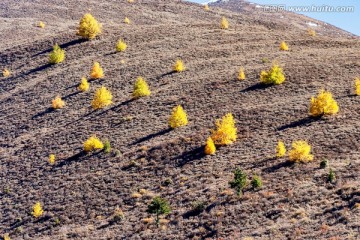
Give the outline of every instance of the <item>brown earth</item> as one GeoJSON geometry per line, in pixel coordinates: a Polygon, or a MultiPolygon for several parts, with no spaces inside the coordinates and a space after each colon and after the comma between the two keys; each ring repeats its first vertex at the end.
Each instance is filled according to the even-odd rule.
{"type": "Polygon", "coordinates": [[[242,239],[247,236],[256,239],[359,239],[360,190],[359,186],[360,154],[360,98],[353,95],[353,79],[360,74],[360,39],[346,34],[308,36],[305,30],[297,27],[287,28],[272,18],[259,21],[251,15],[213,8],[208,13],[199,5],[173,0],[136,0],[131,5],[125,1],[2,0],[0,4],[0,68],[8,67],[14,75],[0,80],[0,182],[1,188],[0,234],[9,232],[11,239],[242,239]],[[203,156],[203,146],[215,121],[228,112],[232,112],[237,121],[238,141],[232,145],[219,149],[215,156],[203,156]],[[306,139],[312,145],[315,158],[312,163],[289,165],[286,159],[274,159],[274,150],[278,139],[284,140],[288,148],[293,140],[306,139]],[[338,115],[313,122],[308,117],[309,99],[322,88],[331,90],[341,109],[338,115]],[[242,198],[225,194],[236,167],[241,167],[250,177],[254,172],[262,177],[265,186],[257,192],[247,188],[242,198]],[[159,195],[169,201],[173,212],[165,218],[170,222],[160,228],[142,221],[151,216],[145,211],[153,195],[159,195]],[[79,19],[89,10],[103,25],[103,34],[94,41],[80,41],[75,34],[79,19]],[[275,58],[284,69],[287,80],[283,85],[265,88],[258,86],[260,70],[269,68],[275,58]],[[93,134],[110,140],[113,149],[110,155],[102,152],[91,155],[81,155],[82,143],[93,134]],[[99,61],[105,71],[105,80],[91,81],[91,91],[78,94],[76,87],[82,76],[87,76],[94,61],[99,61]],[[96,89],[103,84],[113,92],[114,103],[110,108],[92,112],[90,102],[96,89]],[[189,116],[189,126],[168,131],[168,118],[172,108],[179,104],[183,106],[189,116]],[[139,74],[148,80],[152,93],[151,97],[132,101],[131,94],[134,82],[139,74]],[[48,54],[55,42],[66,49],[66,62],[53,66],[47,66],[48,54]],[[320,169],[319,164],[324,158],[328,159],[337,176],[336,184],[326,182],[329,169],[320,169]],[[66,108],[55,111],[50,110],[51,99],[60,94],[66,100],[66,108]],[[31,208],[38,200],[44,205],[45,215],[37,221],[31,215],[31,208]],[[188,70],[182,73],[169,73],[176,58],[182,58],[188,70]],[[111,225],[112,215],[117,205],[125,213],[125,220],[111,225]],[[114,53],[114,45],[120,37],[129,44],[125,53],[114,53]],[[230,20],[230,30],[221,30],[218,25],[223,15],[230,20]],[[239,66],[245,66],[247,81],[236,81],[239,66]],[[277,48],[282,40],[288,41],[291,51],[281,53],[277,48]],[[205,203],[205,210],[198,212],[191,211],[195,202],[205,203]],[[131,196],[141,188],[149,193],[137,200],[131,196]],[[52,166],[46,161],[52,152],[57,155],[57,164],[52,166]],[[46,23],[45,29],[36,28],[38,20],[46,23]],[[125,26],[122,22],[126,15],[133,23],[125,26]]]}

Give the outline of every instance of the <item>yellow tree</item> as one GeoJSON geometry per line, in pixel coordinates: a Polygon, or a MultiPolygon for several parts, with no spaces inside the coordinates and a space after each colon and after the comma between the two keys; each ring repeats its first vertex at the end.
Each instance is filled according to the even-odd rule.
{"type": "Polygon", "coordinates": [[[81,80],[81,82],[78,87],[79,91],[84,92],[88,91],[90,87],[90,85],[85,77],[82,77],[81,80]]]}
{"type": "Polygon", "coordinates": [[[285,41],[282,41],[280,44],[280,50],[284,51],[288,51],[289,49],[289,48],[285,41]]]}
{"type": "Polygon", "coordinates": [[[77,34],[78,35],[84,38],[89,40],[93,39],[98,35],[101,33],[101,24],[99,24],[95,18],[89,13],[86,13],[80,21],[77,34]]]}
{"type": "Polygon", "coordinates": [[[43,210],[40,202],[38,202],[33,206],[33,210],[32,215],[36,218],[40,217],[41,216],[42,216],[44,211],[43,210]]]}
{"type": "Polygon", "coordinates": [[[216,150],[216,148],[214,142],[211,137],[209,137],[206,142],[205,149],[205,151],[204,151],[206,155],[211,155],[215,154],[216,150]]]}
{"type": "Polygon", "coordinates": [[[180,59],[178,59],[175,63],[173,67],[173,70],[176,72],[181,72],[185,70],[185,67],[183,61],[180,59]]]}
{"type": "Polygon", "coordinates": [[[260,82],[263,84],[268,84],[266,85],[272,84],[277,85],[282,84],[285,80],[285,76],[283,72],[283,69],[276,64],[273,64],[272,68],[268,71],[262,71],[260,75],[260,82]]]}
{"type": "Polygon", "coordinates": [[[122,52],[126,50],[127,49],[127,45],[124,40],[121,39],[117,42],[116,47],[116,51],[118,52],[122,52]]]}
{"type": "Polygon", "coordinates": [[[142,77],[138,77],[135,83],[133,92],[133,96],[134,98],[138,98],[148,96],[152,93],[151,92],[147,83],[142,77]]]}
{"type": "Polygon", "coordinates": [[[284,157],[286,153],[286,149],[285,145],[283,141],[279,141],[277,146],[276,149],[276,157],[279,158],[284,157]]]}
{"type": "Polygon", "coordinates": [[[237,130],[235,126],[235,121],[232,114],[230,113],[229,113],[222,117],[224,118],[216,120],[216,129],[212,130],[212,134],[211,137],[215,144],[218,145],[226,145],[231,144],[236,141],[237,137],[237,130]]]}
{"type": "Polygon", "coordinates": [[[355,94],[359,96],[360,96],[360,78],[356,78],[355,81],[355,94]]]}
{"type": "Polygon", "coordinates": [[[313,160],[313,155],[309,152],[311,152],[311,147],[306,141],[300,140],[292,143],[292,148],[289,153],[289,158],[291,162],[308,162],[313,160]]]}
{"type": "Polygon", "coordinates": [[[102,87],[96,90],[94,97],[91,103],[92,106],[94,110],[103,108],[111,104],[112,104],[112,95],[111,93],[106,87],[102,86],[102,87]]]}
{"type": "Polygon", "coordinates": [[[244,70],[244,69],[242,66],[239,71],[238,78],[238,80],[245,80],[246,76],[244,70]]]}
{"type": "Polygon", "coordinates": [[[93,65],[90,76],[91,76],[92,79],[100,79],[104,77],[103,69],[102,68],[98,62],[95,62],[93,65]]]}
{"type": "Polygon", "coordinates": [[[223,29],[228,29],[229,28],[229,24],[228,20],[224,17],[223,16],[220,24],[222,30],[223,29]]]}
{"type": "Polygon", "coordinates": [[[312,97],[310,103],[310,108],[309,113],[310,111],[310,116],[315,117],[320,117],[324,115],[333,115],[339,112],[339,107],[337,103],[333,98],[331,92],[328,92],[322,89],[317,96],[318,97],[312,97]]]}
{"type": "Polygon", "coordinates": [[[171,128],[175,128],[187,125],[188,123],[187,115],[182,106],[178,105],[177,107],[173,108],[172,113],[169,120],[169,125],[171,128]]]}
{"type": "Polygon", "coordinates": [[[52,64],[57,64],[63,62],[65,58],[65,50],[61,49],[59,45],[57,44],[55,44],[53,48],[53,50],[49,55],[49,63],[52,64]]]}
{"type": "Polygon", "coordinates": [[[104,145],[100,139],[95,136],[91,136],[90,138],[86,140],[83,144],[83,148],[85,152],[92,152],[98,150],[100,150],[104,148],[104,145]]]}
{"type": "Polygon", "coordinates": [[[62,100],[60,96],[57,96],[56,98],[52,100],[52,108],[55,109],[60,109],[64,107],[65,106],[65,102],[62,100]]]}

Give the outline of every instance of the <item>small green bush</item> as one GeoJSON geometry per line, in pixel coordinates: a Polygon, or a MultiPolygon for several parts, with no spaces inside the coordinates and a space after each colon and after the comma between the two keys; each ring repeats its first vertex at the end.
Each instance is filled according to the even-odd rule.
{"type": "Polygon", "coordinates": [[[151,214],[156,214],[156,223],[158,227],[159,225],[160,215],[166,215],[170,213],[171,211],[170,205],[169,204],[166,200],[159,197],[155,197],[152,201],[148,207],[147,212],[151,214]]]}
{"type": "Polygon", "coordinates": [[[253,189],[257,189],[261,188],[263,184],[261,178],[259,176],[255,175],[253,175],[251,183],[253,189]]]}
{"type": "Polygon", "coordinates": [[[336,180],[336,175],[334,171],[333,172],[332,168],[330,168],[328,177],[328,181],[331,183],[334,183],[336,180]]]}
{"type": "Polygon", "coordinates": [[[234,172],[234,180],[229,182],[231,188],[234,188],[236,191],[238,196],[240,196],[241,195],[244,188],[246,187],[247,183],[247,177],[246,173],[244,173],[241,169],[237,168],[234,172]]]}

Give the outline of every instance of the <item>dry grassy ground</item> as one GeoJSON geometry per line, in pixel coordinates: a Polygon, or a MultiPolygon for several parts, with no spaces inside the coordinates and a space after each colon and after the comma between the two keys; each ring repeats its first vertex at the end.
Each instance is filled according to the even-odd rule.
{"type": "Polygon", "coordinates": [[[337,37],[324,34],[310,38],[302,28],[282,28],[282,23],[272,19],[258,21],[255,16],[214,8],[206,13],[201,6],[174,0],[137,0],[132,4],[122,1],[3,0],[0,4],[0,68],[8,67],[14,74],[9,78],[0,80],[0,181],[1,188],[0,234],[9,232],[12,239],[239,239],[248,236],[258,239],[359,239],[360,190],[359,186],[360,154],[360,98],[353,96],[353,79],[360,74],[360,40],[342,33],[337,37]],[[203,156],[202,148],[215,120],[231,111],[236,119],[239,139],[235,144],[219,149],[215,156],[203,156]],[[289,148],[292,140],[305,139],[312,145],[315,160],[307,164],[288,165],[285,159],[274,159],[274,150],[278,139],[284,140],[289,148]],[[321,87],[332,91],[340,107],[339,115],[316,121],[307,119],[309,100],[321,87]],[[236,167],[242,167],[250,176],[255,172],[263,178],[264,186],[259,192],[247,189],[242,198],[221,193],[227,189],[236,167]],[[151,216],[145,212],[153,195],[159,195],[168,200],[172,208],[167,225],[159,229],[153,224],[144,224],[143,219],[151,216]],[[79,19],[89,10],[103,25],[103,35],[92,42],[79,41],[75,33],[79,19]],[[257,87],[260,71],[269,68],[275,58],[284,69],[287,79],[283,85],[265,88],[257,87]],[[82,143],[92,134],[109,139],[114,150],[109,154],[81,155],[82,143]],[[89,107],[95,89],[102,85],[108,87],[114,95],[114,104],[109,108],[94,112],[89,107]],[[91,82],[91,92],[78,93],[76,87],[83,75],[88,77],[93,61],[99,61],[105,71],[105,79],[91,82]],[[180,103],[188,113],[190,125],[168,132],[168,118],[172,108],[180,103]],[[139,74],[147,79],[152,92],[151,97],[132,101],[131,94],[134,82],[139,74]],[[48,53],[56,42],[66,49],[66,62],[53,66],[47,66],[48,53]],[[338,176],[335,184],[326,183],[328,169],[319,169],[319,164],[326,157],[338,176]],[[35,221],[30,213],[32,205],[39,200],[44,205],[45,217],[35,221]],[[64,109],[53,111],[49,110],[51,99],[60,94],[67,103],[64,109]],[[182,58],[188,70],[182,73],[169,73],[176,58],[182,58]],[[119,223],[108,224],[117,205],[124,211],[125,219],[119,223]],[[115,42],[121,37],[129,44],[125,53],[114,53],[115,42]],[[246,81],[236,81],[239,66],[244,66],[248,77],[246,81]],[[221,30],[218,25],[223,15],[230,20],[230,30],[221,30]],[[291,51],[281,53],[277,47],[282,40],[288,41],[291,51]],[[191,212],[194,202],[205,202],[205,211],[191,212]],[[131,194],[145,188],[149,194],[135,200],[131,194]],[[57,165],[51,166],[47,161],[50,152],[57,155],[57,165]],[[46,23],[45,30],[35,27],[38,20],[46,23]],[[126,15],[133,22],[129,26],[122,23],[126,15]],[[173,183],[167,186],[162,183],[169,180],[173,183]]]}

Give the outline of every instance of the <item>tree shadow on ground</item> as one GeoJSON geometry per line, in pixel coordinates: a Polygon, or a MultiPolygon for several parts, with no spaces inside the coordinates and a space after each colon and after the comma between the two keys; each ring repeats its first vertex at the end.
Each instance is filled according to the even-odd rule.
{"type": "Polygon", "coordinates": [[[282,126],[276,129],[279,131],[285,130],[285,129],[297,127],[307,125],[312,123],[313,122],[321,120],[321,117],[315,117],[317,118],[311,117],[310,116],[305,118],[304,118],[293,122],[282,126]]]}
{"type": "Polygon", "coordinates": [[[100,116],[105,114],[110,111],[114,111],[118,108],[122,106],[128,105],[130,103],[136,100],[137,99],[134,98],[130,99],[120,103],[119,104],[112,107],[101,112],[96,115],[96,116],[100,116]]]}
{"type": "Polygon", "coordinates": [[[65,100],[72,97],[73,96],[74,96],[80,93],[80,91],[76,91],[76,92],[71,93],[63,97],[62,99],[65,100]]]}
{"type": "Polygon", "coordinates": [[[167,76],[170,76],[174,74],[175,73],[177,72],[173,70],[172,71],[165,73],[157,77],[156,79],[159,80],[167,76]]]}
{"type": "Polygon", "coordinates": [[[286,162],[281,162],[273,166],[263,169],[263,171],[267,173],[271,173],[276,171],[282,168],[291,167],[293,167],[295,164],[294,163],[289,161],[284,161],[286,162]]]}
{"type": "Polygon", "coordinates": [[[144,137],[139,139],[132,143],[131,144],[131,145],[135,145],[149,140],[158,136],[160,136],[170,132],[173,129],[171,128],[166,128],[168,129],[164,129],[158,132],[150,134],[144,137]]]}
{"type": "Polygon", "coordinates": [[[265,89],[272,87],[273,85],[258,83],[257,83],[249,87],[247,87],[247,88],[240,91],[240,92],[244,92],[242,93],[253,91],[265,89]]]}
{"type": "Polygon", "coordinates": [[[54,112],[54,110],[51,106],[50,108],[48,108],[42,112],[38,113],[31,118],[32,120],[43,116],[49,113],[54,112]]]}
{"type": "Polygon", "coordinates": [[[48,63],[46,64],[45,64],[36,68],[30,70],[26,73],[23,75],[30,75],[30,74],[45,70],[46,69],[50,67],[51,66],[53,65],[49,63],[48,63]]]}
{"type": "Polygon", "coordinates": [[[188,163],[193,161],[198,160],[206,156],[206,155],[204,152],[204,146],[199,146],[201,147],[198,147],[189,151],[185,152],[179,156],[174,159],[177,160],[178,160],[178,167],[181,167],[188,163]]]}
{"type": "Polygon", "coordinates": [[[86,158],[88,158],[99,155],[103,150],[95,152],[91,154],[87,154],[86,152],[81,150],[80,152],[73,155],[68,158],[63,160],[63,161],[56,165],[56,167],[64,167],[62,166],[70,164],[74,162],[79,162],[85,159],[86,158]]]}
{"type": "MultiPolygon", "coordinates": [[[[59,44],[60,48],[65,49],[71,46],[84,42],[88,41],[85,39],[80,38],[80,39],[71,40],[71,41],[61,44],[59,44]]],[[[45,50],[38,53],[34,55],[31,56],[34,57],[41,55],[42,54],[43,54],[51,52],[53,49],[53,47],[50,48],[45,50]]]]}

